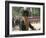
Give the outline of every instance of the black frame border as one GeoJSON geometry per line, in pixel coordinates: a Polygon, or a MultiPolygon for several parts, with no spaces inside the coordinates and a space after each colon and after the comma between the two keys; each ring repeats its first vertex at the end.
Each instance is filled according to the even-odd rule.
{"type": "Polygon", "coordinates": [[[33,2],[25,2],[13,1],[5,1],[5,37],[13,37],[24,36],[34,36],[41,35],[45,35],[45,3],[41,3],[33,2]],[[9,5],[10,3],[14,3],[21,4],[28,4],[32,5],[30,4],[35,5],[43,5],[43,33],[39,33],[29,34],[24,34],[12,35],[9,34],[9,5]]]}

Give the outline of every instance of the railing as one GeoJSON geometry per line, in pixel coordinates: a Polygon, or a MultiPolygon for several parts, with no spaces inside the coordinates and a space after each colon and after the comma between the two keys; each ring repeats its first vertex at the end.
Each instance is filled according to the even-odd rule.
{"type": "Polygon", "coordinates": [[[36,22],[40,22],[40,16],[31,16],[33,17],[28,17],[30,22],[30,23],[34,22],[38,23],[36,22]]]}

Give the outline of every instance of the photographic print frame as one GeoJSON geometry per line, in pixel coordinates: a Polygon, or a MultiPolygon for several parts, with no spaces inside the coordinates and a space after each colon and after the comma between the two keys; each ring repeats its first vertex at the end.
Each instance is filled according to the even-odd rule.
{"type": "Polygon", "coordinates": [[[5,37],[16,37],[16,36],[33,36],[33,35],[44,35],[45,34],[45,16],[44,15],[45,15],[45,6],[44,6],[44,3],[35,3],[35,2],[18,2],[18,1],[5,1],[5,37]],[[15,33],[15,34],[13,33],[13,35],[12,34],[10,34],[10,30],[12,29],[10,28],[10,22],[9,22],[10,21],[10,18],[9,17],[10,17],[10,14],[12,15],[9,11],[11,11],[11,8],[12,6],[17,6],[17,3],[19,6],[24,6],[25,8],[26,6],[30,7],[31,4],[31,7],[37,7],[37,4],[40,7],[42,5],[42,9],[44,10],[42,11],[43,13],[42,14],[43,14],[43,16],[42,16],[43,20],[42,20],[43,22],[42,22],[43,24],[42,24],[43,26],[42,26],[43,28],[42,28],[42,32],[41,33],[31,33],[30,32],[28,33],[26,32],[26,35],[25,32],[24,33],[22,32],[23,34],[20,33],[20,32],[17,32],[18,34],[15,33]],[[10,7],[10,4],[12,4],[11,7],[10,7]],[[27,5],[25,6],[25,5],[27,5]],[[33,5],[34,5],[34,6],[33,5]],[[36,6],[35,5],[36,5],[36,6]],[[40,6],[39,5],[40,5],[40,6]],[[9,9],[10,8],[10,9],[9,9]],[[10,28],[10,29],[9,28],[10,28]],[[20,34],[19,33],[20,33],[20,34]]]}

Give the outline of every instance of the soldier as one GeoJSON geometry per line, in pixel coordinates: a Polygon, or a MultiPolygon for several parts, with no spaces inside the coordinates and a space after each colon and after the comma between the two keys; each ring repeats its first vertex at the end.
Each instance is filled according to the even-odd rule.
{"type": "MultiPolygon", "coordinates": [[[[25,28],[24,31],[25,29],[28,30],[29,28],[29,26],[32,30],[36,30],[35,29],[30,23],[28,18],[28,14],[29,14],[28,10],[24,10],[23,12],[24,24],[25,28]]],[[[24,28],[24,27],[23,26],[23,28],[24,28]]]]}

